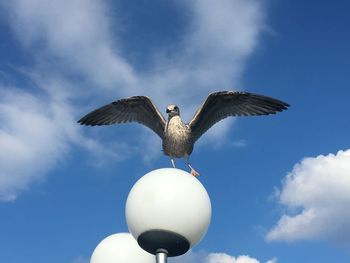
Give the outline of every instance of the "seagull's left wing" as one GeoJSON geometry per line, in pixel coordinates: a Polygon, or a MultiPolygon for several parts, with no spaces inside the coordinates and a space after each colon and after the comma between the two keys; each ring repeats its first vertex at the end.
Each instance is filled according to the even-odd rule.
{"type": "Polygon", "coordinates": [[[270,97],[244,92],[224,91],[211,93],[206,100],[198,110],[189,124],[192,131],[193,140],[195,141],[201,137],[209,128],[219,121],[229,116],[247,116],[262,115],[275,114],[276,112],[280,112],[290,107],[287,103],[270,97]]]}
{"type": "Polygon", "coordinates": [[[163,139],[164,135],[165,120],[163,116],[149,98],[145,96],[134,96],[129,98],[117,100],[98,109],[91,112],[79,120],[78,123],[85,125],[93,126],[98,125],[107,125],[120,123],[135,122],[141,123],[151,129],[156,133],[163,139]]]}

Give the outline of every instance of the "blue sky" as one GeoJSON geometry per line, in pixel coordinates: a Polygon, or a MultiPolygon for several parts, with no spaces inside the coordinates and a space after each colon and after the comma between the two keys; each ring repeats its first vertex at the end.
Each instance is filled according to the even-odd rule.
{"type": "MultiPolygon", "coordinates": [[[[89,111],[119,98],[134,95],[149,95],[163,113],[167,104],[176,103],[182,108],[183,118],[188,121],[209,92],[221,90],[243,90],[275,97],[291,104],[290,110],[274,116],[233,119],[220,122],[197,143],[191,158],[192,164],[202,174],[199,178],[211,197],[213,212],[212,222],[204,240],[187,255],[172,261],[184,263],[301,262],[350,262],[350,146],[349,138],[350,56],[350,3],[346,1],[258,1],[252,0],[108,1],[86,0],[61,1],[33,0],[14,0],[0,3],[0,230],[0,262],[50,262],[87,263],[93,250],[100,241],[110,234],[127,231],[124,213],[124,205],[129,191],[138,178],[153,169],[170,166],[169,158],[162,156],[159,138],[144,127],[135,124],[95,128],[81,127],[75,122],[89,111]]],[[[178,161],[179,168],[187,169],[182,161],[178,161]]]]}

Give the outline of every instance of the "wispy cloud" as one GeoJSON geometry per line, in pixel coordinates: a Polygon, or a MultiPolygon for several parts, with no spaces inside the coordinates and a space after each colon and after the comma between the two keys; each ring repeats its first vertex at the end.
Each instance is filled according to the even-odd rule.
{"type": "Polygon", "coordinates": [[[193,115],[195,110],[202,102],[210,91],[233,89],[240,89],[239,81],[247,58],[253,51],[257,44],[259,34],[262,30],[264,11],[260,1],[227,0],[219,0],[213,5],[211,1],[205,0],[201,1],[192,0],[190,1],[180,1],[181,5],[192,15],[182,42],[176,45],[176,50],[161,50],[157,52],[153,70],[147,74],[143,81],[149,89],[152,95],[162,104],[163,109],[171,97],[172,102],[181,103],[185,119],[189,119],[193,115]]]}
{"type": "Polygon", "coordinates": [[[340,151],[336,154],[320,155],[314,158],[305,158],[299,163],[295,165],[293,169],[286,177],[281,190],[278,195],[279,202],[288,209],[289,213],[284,214],[266,236],[267,241],[285,241],[308,240],[326,240],[331,241],[348,246],[350,245],[350,213],[348,208],[350,204],[350,150],[345,151],[340,151]]]}
{"type": "Polygon", "coordinates": [[[236,258],[231,256],[224,253],[210,253],[205,260],[205,263],[259,263],[259,261],[254,258],[252,258],[248,256],[240,256],[236,258]]]}
{"type": "MultiPolygon", "coordinates": [[[[176,263],[260,263],[260,261],[255,258],[251,257],[247,255],[243,255],[236,257],[230,255],[225,253],[213,253],[199,252],[195,252],[189,251],[189,252],[182,256],[176,258],[170,259],[169,258],[169,262],[176,263]]],[[[266,263],[277,263],[277,259],[273,257],[273,259],[267,261],[266,263]]]]}
{"type": "MultiPolygon", "coordinates": [[[[12,86],[0,86],[0,197],[0,201],[12,201],[16,199],[18,193],[26,189],[33,181],[40,181],[44,179],[47,172],[59,162],[64,160],[69,154],[73,144],[86,149],[93,155],[94,161],[94,165],[102,165],[110,161],[121,161],[133,154],[137,150],[122,142],[110,142],[107,147],[103,143],[87,137],[81,133],[80,128],[76,123],[74,116],[74,108],[66,99],[59,96],[55,98],[46,94],[32,94],[12,86]]],[[[46,87],[50,87],[48,82],[46,87]]]]}
{"type": "MultiPolygon", "coordinates": [[[[6,169],[2,169],[0,184],[2,200],[12,199],[31,182],[43,178],[46,172],[68,153],[72,143],[82,145],[92,152],[120,160],[135,153],[135,148],[126,150],[122,142],[115,142],[113,149],[107,148],[95,138],[87,138],[75,124],[75,120],[84,112],[81,105],[92,105],[96,99],[111,100],[120,97],[136,94],[145,94],[153,98],[160,109],[164,109],[166,104],[175,102],[182,106],[184,119],[189,120],[199,105],[211,90],[240,88],[239,81],[247,58],[253,51],[257,44],[264,20],[264,10],[260,1],[250,0],[218,0],[214,6],[209,0],[178,1],[178,7],[186,10],[190,15],[181,41],[170,48],[155,50],[149,69],[142,71],[136,70],[128,61],[128,54],[122,53],[119,43],[119,29],[123,26],[110,10],[108,1],[88,0],[73,0],[68,2],[56,0],[16,0],[0,3],[9,25],[13,30],[24,51],[31,60],[31,67],[21,68],[30,79],[36,84],[29,89],[25,85],[12,92],[8,85],[1,88],[1,92],[11,99],[2,100],[1,114],[7,117],[2,119],[1,132],[0,155],[5,156],[6,169]],[[16,151],[17,161],[7,155],[6,148],[16,151]],[[118,152],[122,147],[129,154],[121,156],[118,152]],[[22,99],[24,103],[20,104],[14,96],[22,99]]],[[[208,136],[201,139],[211,142],[210,138],[224,137],[232,123],[228,121],[216,126],[208,136]]]]}
{"type": "Polygon", "coordinates": [[[0,164],[1,168],[0,175],[0,199],[5,200],[11,200],[15,199],[17,191],[25,188],[29,181],[41,179],[43,175],[51,165],[62,157],[68,149],[68,145],[65,141],[64,137],[64,133],[54,122],[59,119],[59,112],[56,111],[54,104],[49,108],[35,97],[25,92],[13,89],[12,90],[0,88],[0,121],[1,125],[0,132],[0,143],[1,147],[0,154],[0,164]]]}
{"type": "MultiPolygon", "coordinates": [[[[72,71],[85,77],[88,81],[92,81],[98,88],[113,88],[118,85],[120,94],[123,90],[123,87],[130,89],[136,81],[133,70],[124,58],[118,55],[118,44],[110,30],[111,26],[111,22],[106,1],[86,0],[58,1],[60,0],[16,0],[8,2],[2,4],[9,12],[10,24],[19,40],[22,45],[29,51],[35,50],[34,58],[37,62],[37,66],[52,67],[51,63],[45,63],[42,56],[50,57],[55,63],[55,70],[59,70],[63,74],[72,74],[72,71]]],[[[118,30],[118,24],[113,23],[113,29],[118,30]]]]}

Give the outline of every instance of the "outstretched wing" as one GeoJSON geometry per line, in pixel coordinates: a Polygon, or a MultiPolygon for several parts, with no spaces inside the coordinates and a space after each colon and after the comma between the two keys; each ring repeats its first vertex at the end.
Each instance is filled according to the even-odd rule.
{"type": "Polygon", "coordinates": [[[148,97],[144,96],[134,96],[129,98],[118,100],[104,106],[91,112],[79,120],[78,123],[85,125],[92,126],[99,125],[108,125],[120,123],[135,122],[141,123],[151,129],[156,133],[163,139],[164,135],[165,119],[156,107],[148,97]]]}
{"type": "Polygon", "coordinates": [[[195,141],[201,137],[209,128],[219,121],[229,116],[250,116],[274,114],[277,112],[281,112],[289,107],[287,103],[270,97],[244,92],[224,91],[216,92],[210,94],[202,105],[197,111],[189,124],[192,131],[193,140],[195,141]]]}

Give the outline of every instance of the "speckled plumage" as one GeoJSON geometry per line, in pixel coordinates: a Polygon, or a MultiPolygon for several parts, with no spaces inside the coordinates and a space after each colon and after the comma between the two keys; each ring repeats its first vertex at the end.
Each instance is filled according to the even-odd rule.
{"type": "Polygon", "coordinates": [[[193,142],[191,134],[191,129],[187,124],[183,123],[179,115],[175,116],[169,117],[168,121],[165,126],[164,137],[162,145],[163,149],[165,155],[169,156],[172,158],[179,158],[183,157],[187,155],[188,157],[192,153],[193,149],[193,142]]]}

